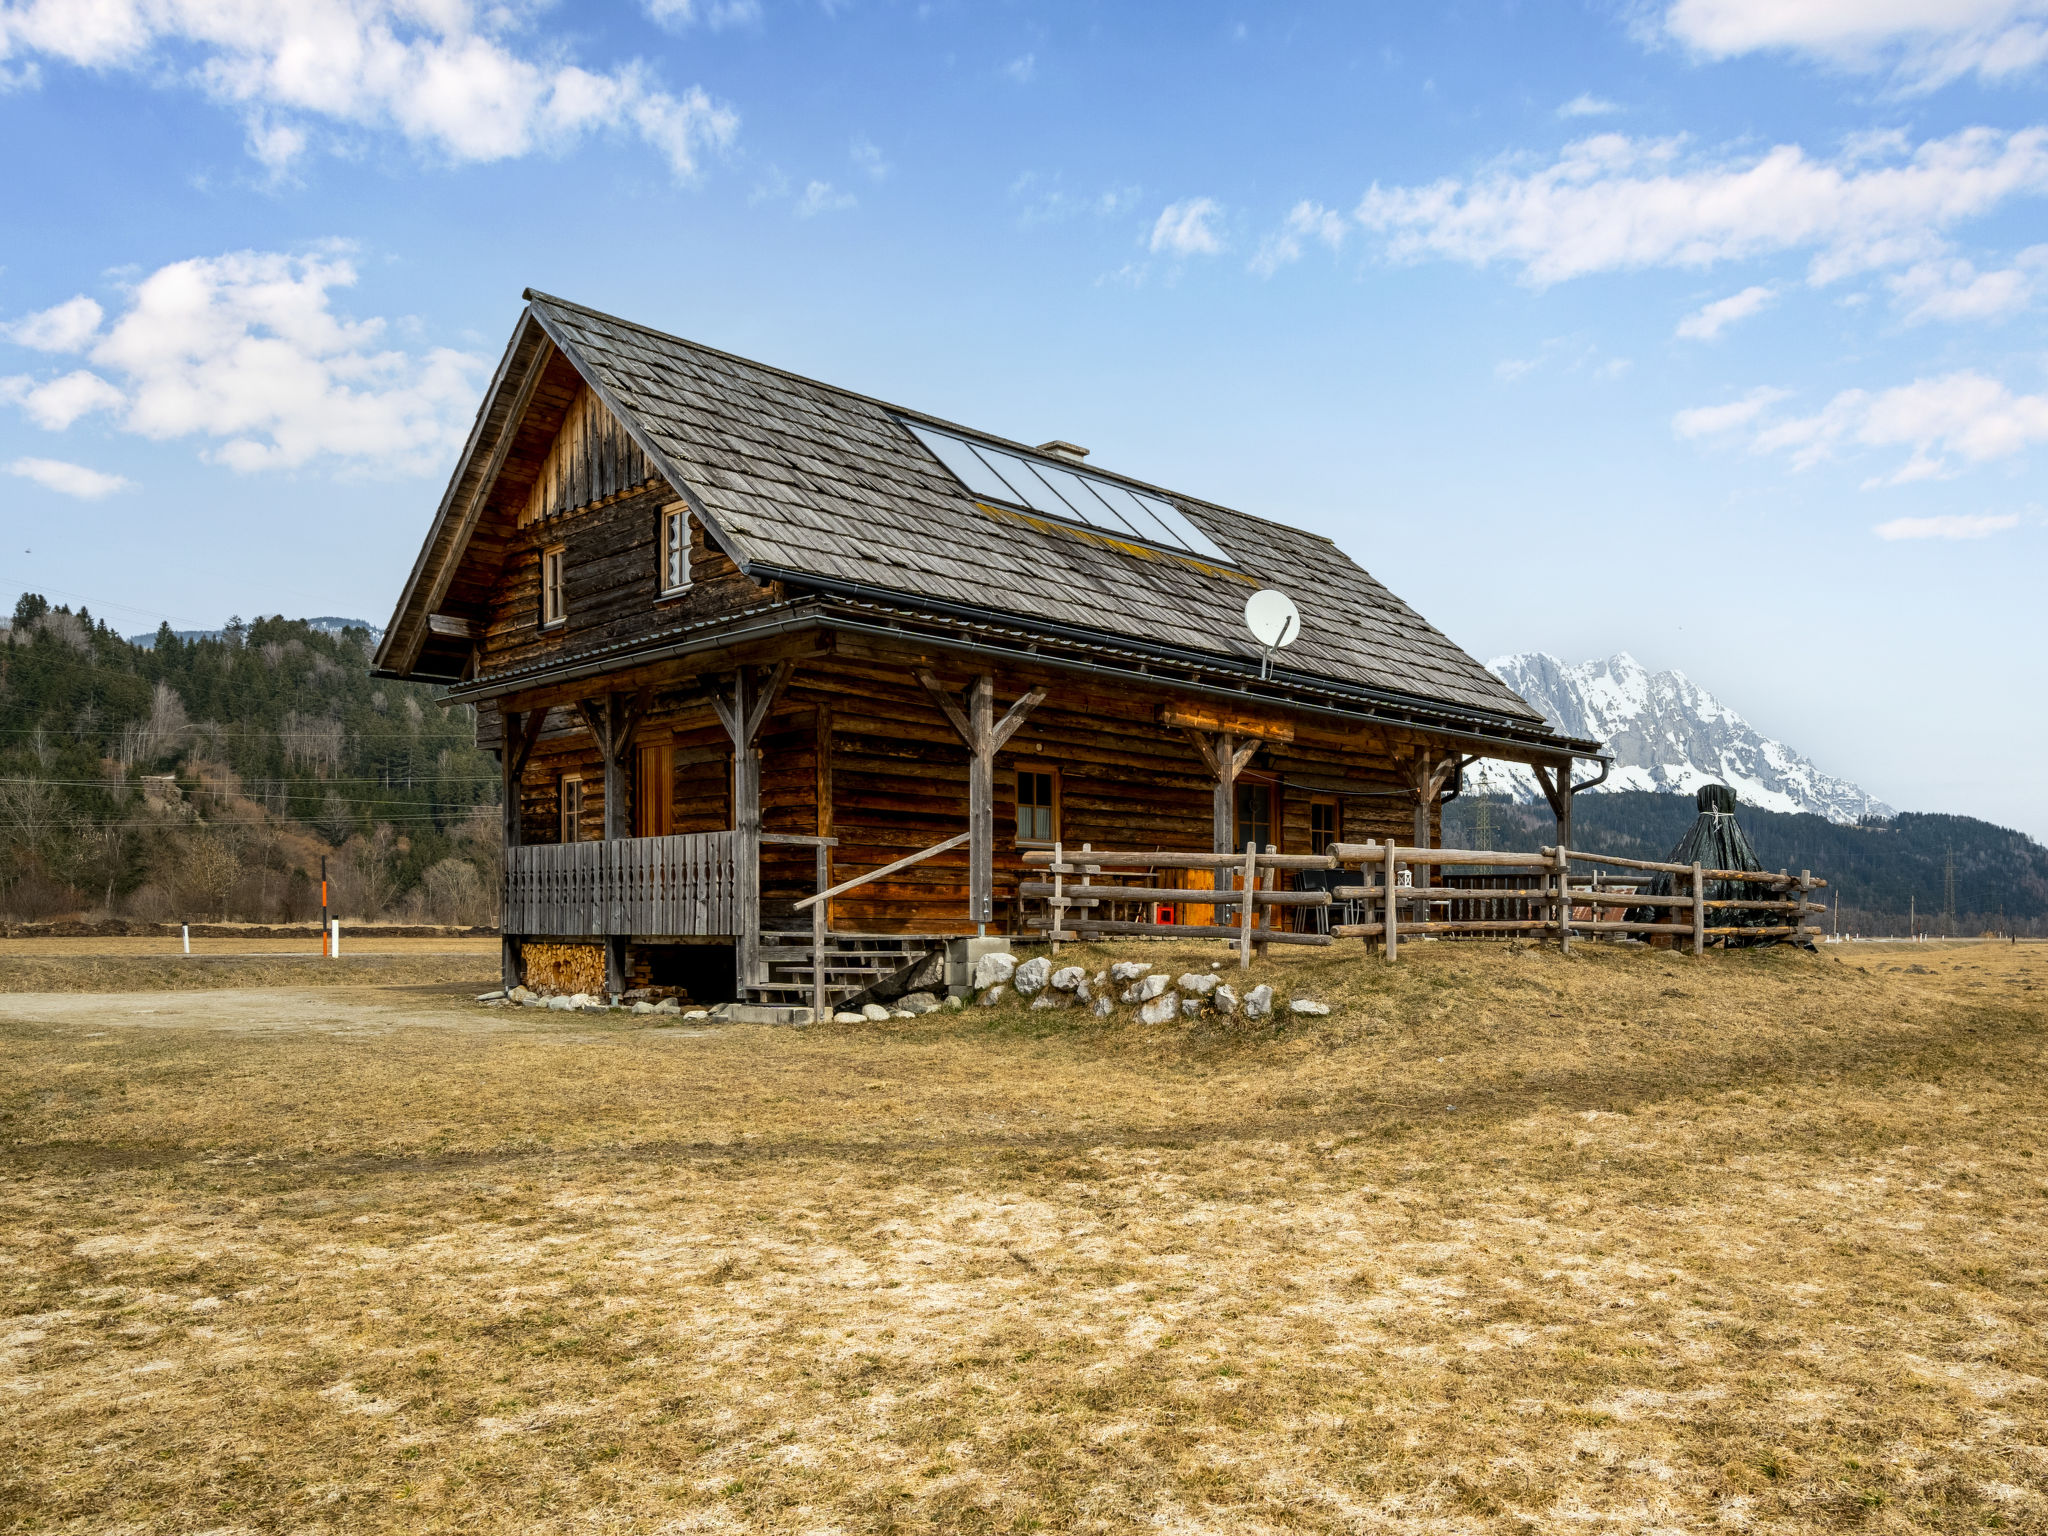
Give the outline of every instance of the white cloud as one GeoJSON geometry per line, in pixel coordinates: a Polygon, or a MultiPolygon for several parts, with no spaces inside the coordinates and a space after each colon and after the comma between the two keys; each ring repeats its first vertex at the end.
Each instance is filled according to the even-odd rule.
{"type": "Polygon", "coordinates": [[[1720,434],[1752,423],[1771,405],[1790,396],[1787,390],[1765,386],[1752,389],[1738,400],[1715,406],[1697,407],[1679,411],[1673,418],[1674,429],[1680,437],[1693,438],[1720,434]]]}
{"type": "Polygon", "coordinates": [[[1223,241],[1212,225],[1222,214],[1221,205],[1209,197],[1199,197],[1170,204],[1158,216],[1150,235],[1149,250],[1155,254],[1163,252],[1182,257],[1199,254],[1216,255],[1223,249],[1223,241]]]}
{"type": "Polygon", "coordinates": [[[1279,230],[1266,237],[1250,264],[1250,270],[1262,276],[1270,276],[1281,267],[1299,259],[1305,239],[1318,240],[1334,252],[1340,250],[1348,232],[1348,222],[1343,215],[1316,202],[1305,200],[1296,204],[1279,230]]]}
{"type": "Polygon", "coordinates": [[[402,473],[426,473],[458,446],[473,412],[483,359],[439,347],[417,355],[383,345],[384,321],[347,319],[333,311],[333,291],[354,285],[355,268],[339,254],[298,255],[243,252],[175,263],[146,277],[129,291],[127,308],[105,332],[91,336],[87,358],[100,372],[81,369],[45,384],[9,379],[4,390],[44,426],[64,427],[91,409],[112,409],[122,430],[159,440],[199,436],[214,442],[206,456],[241,471],[295,467],[323,457],[361,468],[402,473]]]}
{"type": "Polygon", "coordinates": [[[1949,540],[1979,539],[2017,526],[2020,520],[2017,514],[1957,514],[1919,517],[1902,517],[1877,525],[1874,530],[1879,538],[1889,541],[1935,538],[1949,540]]]}
{"type": "Polygon", "coordinates": [[[1009,62],[1004,68],[1004,73],[1018,84],[1028,84],[1035,76],[1035,53],[1027,53],[1009,62]]]}
{"type": "MultiPolygon", "coordinates": [[[[1751,440],[1755,452],[1789,454],[1795,468],[1805,470],[1850,449],[1907,449],[1909,458],[1897,469],[1864,482],[1867,489],[1951,476],[1962,466],[2009,458],[2048,438],[2048,394],[2016,395],[2001,382],[1968,369],[1876,392],[1856,388],[1838,393],[1819,412],[1762,426],[1751,440]]],[[[1687,426],[1733,406],[1681,413],[1676,422],[1682,435],[1702,435],[1687,426]]],[[[1710,423],[1704,430],[1721,430],[1750,423],[1759,411],[1710,423]]]]}
{"type": "Polygon", "coordinates": [[[696,173],[702,153],[729,143],[737,131],[737,117],[696,87],[675,95],[659,87],[637,62],[596,73],[564,60],[561,45],[532,39],[539,8],[532,0],[490,5],[480,0],[288,0],[263,5],[239,0],[29,0],[0,11],[0,61],[46,59],[98,71],[128,71],[150,80],[184,80],[243,114],[251,153],[276,172],[307,148],[309,124],[392,133],[455,162],[492,161],[563,147],[595,131],[634,133],[663,155],[680,178],[696,173]]]}
{"type": "Polygon", "coordinates": [[[763,19],[759,0],[716,0],[700,7],[695,0],[646,0],[646,13],[658,24],[670,30],[681,31],[701,20],[714,32],[731,27],[755,25],[763,19]]]}
{"type": "Polygon", "coordinates": [[[103,317],[101,306],[89,297],[79,296],[46,310],[31,315],[0,328],[0,334],[19,345],[43,351],[72,352],[79,350],[97,329],[103,317]]]}
{"type": "Polygon", "coordinates": [[[1057,175],[1048,178],[1033,170],[1020,175],[1009,187],[1010,196],[1023,205],[1017,221],[1023,226],[1060,222],[1083,215],[1106,218],[1129,212],[1141,199],[1141,188],[1136,185],[1112,186],[1097,194],[1085,195],[1066,192],[1057,175]]]}
{"type": "Polygon", "coordinates": [[[132,482],[123,477],[60,460],[37,458],[20,458],[7,465],[8,473],[34,482],[51,491],[85,500],[96,500],[132,487],[132,482]]]}
{"type": "Polygon", "coordinates": [[[20,404],[33,422],[46,430],[63,431],[85,416],[99,410],[118,410],[126,401],[121,391],[93,372],[81,368],[40,384],[27,375],[0,379],[0,399],[20,404]]]}
{"type": "Polygon", "coordinates": [[[1557,116],[1563,119],[1572,119],[1612,115],[1622,110],[1617,103],[1587,93],[1583,93],[1559,106],[1557,116]]]}
{"type": "Polygon", "coordinates": [[[850,156],[855,166],[875,181],[885,180],[894,168],[886,161],[878,147],[865,137],[855,139],[850,148],[850,156]]]}
{"type": "Polygon", "coordinates": [[[1796,145],[1780,145],[1759,156],[1690,158],[1682,140],[1640,140],[1609,134],[1577,141],[1549,165],[1528,172],[1506,162],[1469,180],[1447,179],[1423,187],[1371,188],[1355,212],[1360,223],[1382,234],[1395,259],[1441,258],[1479,265],[1513,263],[1538,286],[1598,272],[1662,266],[1696,267],[1786,251],[1811,250],[1811,280],[1824,283],[1858,271],[1928,259],[1942,251],[1942,230],[2020,196],[2048,194],[2048,128],[2002,131],[1977,127],[1911,147],[1891,138],[1854,143],[1833,161],[1816,160],[1796,145]]]}
{"type": "Polygon", "coordinates": [[[1774,290],[1757,284],[1723,299],[1711,302],[1681,320],[1676,329],[1676,336],[1686,339],[1711,340],[1730,324],[1756,314],[1774,299],[1774,290]]]}
{"type": "Polygon", "coordinates": [[[821,213],[854,207],[857,200],[853,194],[836,190],[830,182],[814,180],[808,183],[795,208],[798,218],[811,218],[821,213]]]}
{"type": "Polygon", "coordinates": [[[1663,20],[1668,34],[1705,55],[1718,59],[1762,50],[1802,53],[1844,68],[1860,70],[1895,69],[1906,82],[1929,88],[1973,71],[1990,80],[2027,72],[2048,59],[2048,0],[1673,0],[1663,20]]]}
{"type": "Polygon", "coordinates": [[[2038,290],[2044,271],[2048,269],[2048,244],[2021,251],[2010,268],[1980,273],[1971,261],[1958,257],[1921,262],[1886,281],[1909,324],[1931,320],[1970,321],[1995,319],[2026,308],[2038,290]]]}

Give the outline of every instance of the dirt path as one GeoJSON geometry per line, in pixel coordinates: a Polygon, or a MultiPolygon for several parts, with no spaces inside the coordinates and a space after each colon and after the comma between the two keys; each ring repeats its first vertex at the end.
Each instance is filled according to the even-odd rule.
{"type": "Polygon", "coordinates": [[[96,993],[66,992],[0,994],[0,1023],[87,1024],[96,1029],[181,1027],[235,1032],[316,1031],[343,1033],[422,1027],[488,1032],[505,1028],[507,1011],[477,1008],[468,986],[421,987],[243,988],[212,990],[96,993]]]}

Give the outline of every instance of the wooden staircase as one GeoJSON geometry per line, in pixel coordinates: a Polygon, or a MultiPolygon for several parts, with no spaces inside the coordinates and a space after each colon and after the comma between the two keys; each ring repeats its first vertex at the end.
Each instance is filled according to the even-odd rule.
{"type": "MultiPolygon", "coordinates": [[[[879,934],[828,932],[824,937],[824,967],[827,1007],[835,1007],[934,954],[943,955],[949,938],[945,935],[879,934]]],[[[759,980],[742,988],[741,1003],[756,1007],[801,1011],[806,1019],[810,1016],[814,985],[813,935],[810,931],[762,932],[757,973],[759,980]]],[[[944,992],[943,974],[929,990],[944,992]]]]}

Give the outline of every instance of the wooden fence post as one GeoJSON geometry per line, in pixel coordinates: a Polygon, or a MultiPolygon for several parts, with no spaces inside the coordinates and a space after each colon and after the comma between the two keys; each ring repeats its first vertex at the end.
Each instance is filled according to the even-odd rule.
{"type": "MultiPolygon", "coordinates": [[[[1268,933],[1279,918],[1280,908],[1271,904],[1264,904],[1255,941],[1262,959],[1266,957],[1269,943],[1268,933]]],[[[1260,877],[1258,889],[1269,892],[1276,888],[1277,871],[1269,866],[1260,877]]],[[[1264,851],[1268,854],[1275,854],[1279,851],[1277,845],[1267,844],[1264,851]]]]}
{"type": "Polygon", "coordinates": [[[1248,840],[1241,878],[1242,882],[1240,916],[1240,969],[1249,969],[1252,947],[1252,926],[1255,907],[1254,895],[1258,882],[1257,859],[1258,845],[1255,840],[1248,840]]]}
{"type": "Polygon", "coordinates": [[[1704,954],[1705,933],[1704,879],[1701,862],[1695,861],[1692,866],[1693,922],[1692,942],[1694,955],[1699,956],[1704,954]]]}
{"type": "Polygon", "coordinates": [[[1384,852],[1384,954],[1389,965],[1397,962],[1399,907],[1396,886],[1397,863],[1395,842],[1390,839],[1384,852]]]}
{"type": "MultiPolygon", "coordinates": [[[[823,1022],[826,1016],[826,955],[827,911],[829,903],[820,900],[812,907],[813,1022],[823,1022]]],[[[821,893],[829,888],[829,850],[822,841],[816,849],[816,888],[821,893]]]]}
{"type": "Polygon", "coordinates": [[[1558,905],[1558,921],[1561,952],[1569,954],[1571,942],[1572,908],[1569,881],[1569,852],[1562,844],[1556,848],[1556,878],[1558,905]]]}

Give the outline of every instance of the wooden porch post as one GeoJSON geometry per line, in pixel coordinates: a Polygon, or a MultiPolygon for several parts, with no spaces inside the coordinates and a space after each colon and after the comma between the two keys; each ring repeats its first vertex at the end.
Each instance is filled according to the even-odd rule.
{"type": "MultiPolygon", "coordinates": [[[[1458,769],[1461,759],[1455,754],[1442,757],[1426,752],[1408,763],[1408,787],[1414,802],[1413,847],[1426,850],[1432,846],[1431,815],[1446,783],[1458,769]]],[[[1411,867],[1417,888],[1432,888],[1435,883],[1435,865],[1416,864],[1411,867]]],[[[1433,903],[1426,898],[1421,904],[1420,921],[1431,921],[1433,903]]]]}
{"type": "MultiPolygon", "coordinates": [[[[524,771],[550,713],[545,706],[524,713],[500,710],[500,748],[503,844],[509,862],[510,851],[523,844],[522,791],[524,771]]],[[[505,926],[504,890],[501,883],[501,982],[507,992],[520,983],[520,938],[505,926]]]]}
{"type": "Polygon", "coordinates": [[[768,712],[793,672],[793,660],[778,663],[765,680],[757,681],[750,667],[741,667],[734,673],[730,694],[715,689],[710,700],[733,746],[732,786],[736,843],[735,941],[736,983],[741,990],[756,983],[760,948],[760,764],[755,742],[768,712]]]}
{"type": "Polygon", "coordinates": [[[1212,809],[1212,852],[1223,854],[1235,853],[1235,783],[1245,766],[1264,743],[1257,737],[1241,742],[1233,732],[1210,734],[1187,728],[1186,733],[1212,774],[1214,781],[1212,809]]]}
{"type": "Polygon", "coordinates": [[[1557,846],[1571,848],[1573,782],[1573,758],[1568,756],[1558,765],[1549,768],[1542,764],[1531,764],[1532,770],[1552,810],[1556,823],[1557,846]]]}
{"type": "Polygon", "coordinates": [[[929,671],[919,670],[916,678],[936,702],[969,751],[969,918],[983,935],[992,919],[994,818],[993,759],[1047,694],[1044,688],[1034,688],[1014,702],[999,723],[993,717],[994,678],[989,673],[976,676],[961,704],[929,671]]]}
{"type": "MultiPolygon", "coordinates": [[[[640,724],[648,712],[652,690],[643,686],[631,699],[611,691],[601,700],[581,700],[577,707],[599,748],[604,774],[603,834],[606,842],[631,837],[630,753],[640,724]]],[[[606,932],[606,990],[615,997],[627,990],[626,950],[628,934],[606,932]]]]}

